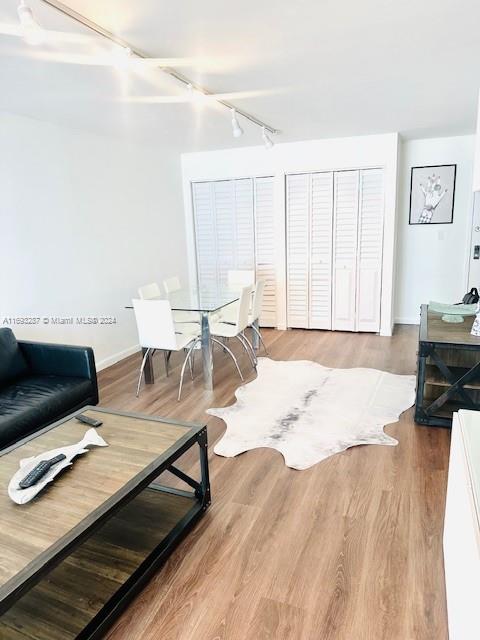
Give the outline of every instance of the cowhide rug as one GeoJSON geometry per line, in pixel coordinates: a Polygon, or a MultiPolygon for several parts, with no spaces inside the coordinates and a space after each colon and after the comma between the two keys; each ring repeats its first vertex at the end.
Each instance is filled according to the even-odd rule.
{"type": "Polygon", "coordinates": [[[257,447],[269,447],[278,450],[283,456],[287,466],[297,469],[305,469],[336,453],[356,445],[367,444],[397,445],[398,441],[384,433],[383,427],[397,420],[400,414],[415,403],[415,377],[410,375],[397,375],[378,370],[364,368],[332,369],[311,361],[277,361],[266,358],[258,358],[257,378],[236,390],[236,403],[229,407],[208,409],[208,413],[223,419],[227,425],[226,433],[213,449],[217,455],[232,457],[257,447]]]}

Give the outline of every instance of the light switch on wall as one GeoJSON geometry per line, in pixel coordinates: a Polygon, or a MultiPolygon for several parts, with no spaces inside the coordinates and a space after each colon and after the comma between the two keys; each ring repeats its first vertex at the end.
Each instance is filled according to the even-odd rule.
{"type": "Polygon", "coordinates": [[[439,241],[443,241],[445,237],[445,232],[443,230],[439,230],[438,233],[438,239],[439,241]]]}

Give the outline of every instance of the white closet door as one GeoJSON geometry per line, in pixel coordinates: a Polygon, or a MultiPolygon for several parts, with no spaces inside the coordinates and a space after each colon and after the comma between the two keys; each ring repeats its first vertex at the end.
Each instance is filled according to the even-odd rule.
{"type": "Polygon", "coordinates": [[[195,233],[197,260],[197,276],[199,288],[206,292],[211,291],[215,296],[218,288],[217,269],[216,228],[213,189],[213,182],[192,183],[192,195],[194,211],[195,233]]]}
{"type": "Polygon", "coordinates": [[[287,310],[288,326],[294,328],[308,328],[309,316],[309,249],[310,225],[309,221],[310,199],[310,174],[305,174],[287,175],[287,310]]]}
{"type": "Polygon", "coordinates": [[[334,173],[334,220],[333,243],[333,292],[332,329],[336,330],[355,331],[356,327],[356,280],[357,264],[359,177],[359,171],[342,171],[334,173]]]}
{"type": "Polygon", "coordinates": [[[380,311],[383,235],[384,203],[383,169],[370,169],[360,171],[360,190],[357,277],[357,315],[356,330],[378,332],[380,328],[380,311]]]}
{"type": "Polygon", "coordinates": [[[276,294],[275,249],[274,216],[274,177],[255,178],[255,260],[256,278],[265,281],[264,294],[259,326],[276,327],[276,307],[277,303],[276,294]]]}
{"type": "Polygon", "coordinates": [[[235,200],[234,181],[219,181],[213,182],[214,204],[216,227],[217,278],[220,289],[226,288],[228,283],[228,271],[232,270],[236,268],[235,219],[234,214],[235,200]]]}
{"type": "Polygon", "coordinates": [[[234,213],[235,235],[235,245],[234,249],[235,269],[253,270],[255,266],[255,242],[254,219],[254,204],[253,181],[251,178],[234,180],[234,189],[235,209],[234,213]]]}
{"type": "Polygon", "coordinates": [[[309,298],[309,328],[324,329],[331,329],[332,303],[332,242],[333,198],[333,172],[311,174],[310,244],[310,275],[309,298]]]}

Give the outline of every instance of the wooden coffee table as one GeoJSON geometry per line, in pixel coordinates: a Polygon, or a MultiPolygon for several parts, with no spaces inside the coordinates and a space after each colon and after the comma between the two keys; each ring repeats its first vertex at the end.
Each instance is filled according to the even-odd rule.
{"type": "Polygon", "coordinates": [[[99,638],[125,606],[166,559],[175,546],[202,515],[210,504],[206,427],[158,418],[88,407],[35,434],[0,454],[0,639],[5,640],[59,640],[99,638]],[[27,505],[16,505],[8,497],[7,486],[21,459],[58,447],[77,443],[89,428],[73,418],[80,412],[104,421],[99,431],[109,447],[93,447],[27,505]],[[200,479],[196,480],[173,464],[189,450],[198,446],[200,479]],[[191,491],[169,487],[153,481],[166,470],[188,485],[191,491]]]}

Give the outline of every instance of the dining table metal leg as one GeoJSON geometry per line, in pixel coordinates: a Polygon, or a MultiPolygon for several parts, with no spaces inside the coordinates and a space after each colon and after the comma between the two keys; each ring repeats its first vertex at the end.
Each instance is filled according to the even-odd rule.
{"type": "MultiPolygon", "coordinates": [[[[149,353],[147,357],[144,370],[144,374],[145,384],[154,384],[154,379],[153,362],[152,360],[153,350],[149,350],[149,353]]],[[[147,348],[142,348],[142,356],[144,356],[147,351],[147,348]]]]}
{"type": "Polygon", "coordinates": [[[213,363],[212,344],[209,323],[209,312],[202,312],[201,317],[201,337],[202,359],[203,365],[204,387],[207,390],[213,390],[213,363]]]}

